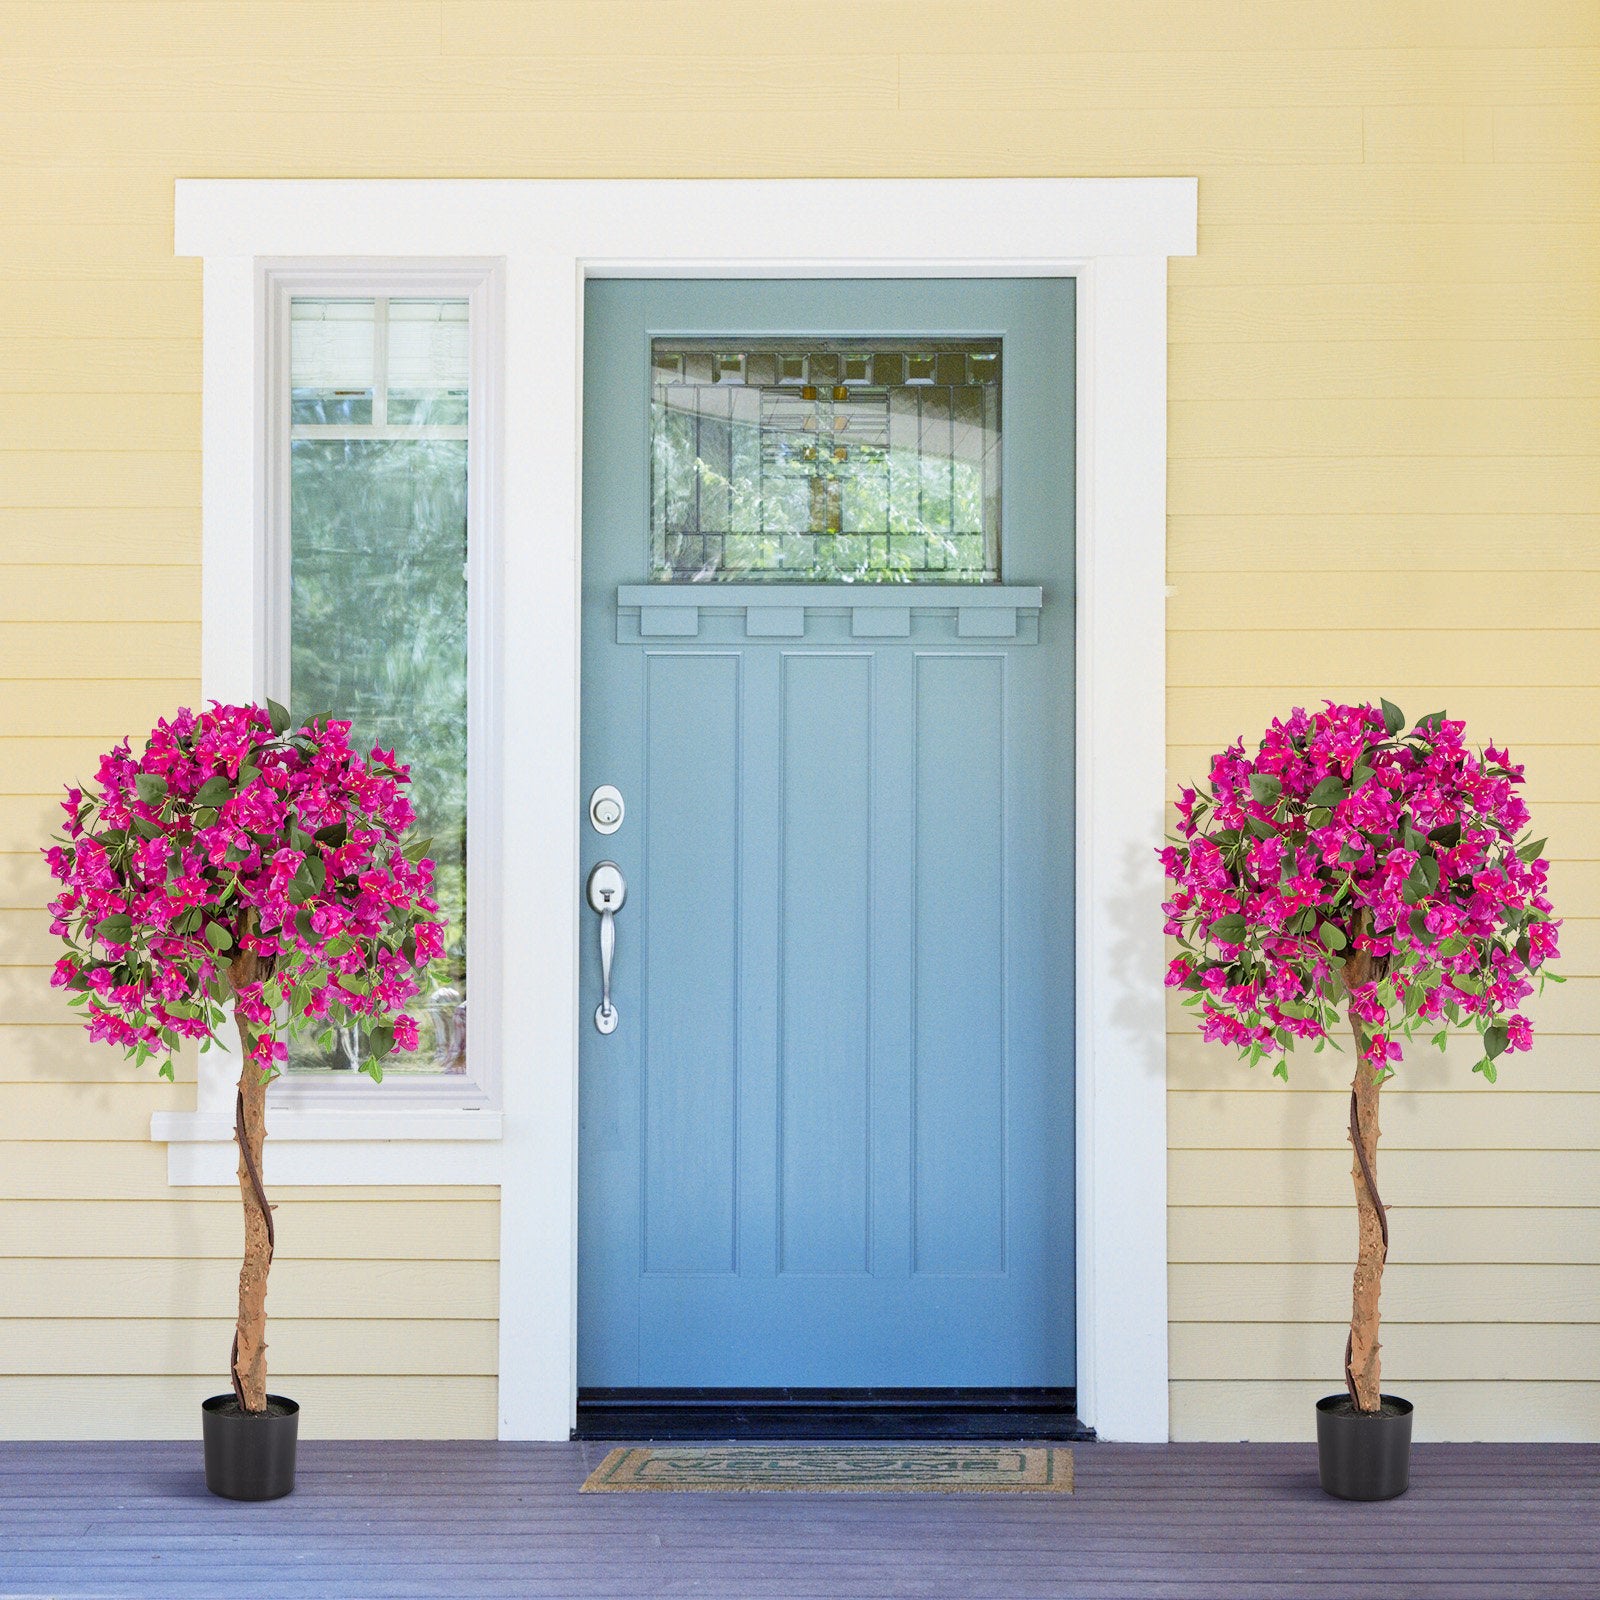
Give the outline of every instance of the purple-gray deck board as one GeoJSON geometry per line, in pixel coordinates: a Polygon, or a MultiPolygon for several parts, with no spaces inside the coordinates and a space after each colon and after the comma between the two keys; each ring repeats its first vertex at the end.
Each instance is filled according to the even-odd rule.
{"type": "Polygon", "coordinates": [[[1410,1495],[1382,1506],[1343,1505],[1320,1494],[1308,1445],[1077,1445],[1075,1496],[577,1495],[578,1486],[608,1446],[303,1442],[297,1493],[271,1505],[230,1505],[204,1492],[197,1444],[0,1443],[0,1596],[85,1600],[249,1594],[256,1600],[438,1600],[474,1597],[725,1597],[729,1600],[1143,1600],[1498,1600],[1600,1596],[1600,1445],[1417,1446],[1410,1495]]]}

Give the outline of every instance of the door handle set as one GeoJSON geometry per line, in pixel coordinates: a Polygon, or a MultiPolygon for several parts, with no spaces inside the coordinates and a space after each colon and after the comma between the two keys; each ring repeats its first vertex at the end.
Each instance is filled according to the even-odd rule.
{"type": "Polygon", "coordinates": [[[595,1028],[604,1036],[615,1031],[619,1018],[611,998],[611,982],[615,948],[615,916],[626,900],[627,884],[620,869],[613,861],[605,860],[595,864],[587,880],[586,897],[589,905],[600,917],[599,935],[602,982],[601,999],[594,1016],[595,1028]]]}

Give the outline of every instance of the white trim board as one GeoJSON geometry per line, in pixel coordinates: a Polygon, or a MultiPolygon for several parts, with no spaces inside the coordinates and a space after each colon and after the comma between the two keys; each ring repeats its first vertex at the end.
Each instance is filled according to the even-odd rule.
{"type": "Polygon", "coordinates": [[[499,875],[519,888],[490,951],[505,998],[501,1139],[440,1144],[436,1177],[413,1157],[425,1144],[301,1140],[272,1155],[279,1181],[351,1182],[395,1153],[417,1181],[501,1183],[499,1434],[506,1439],[566,1439],[575,1415],[579,873],[579,601],[583,286],[586,276],[1074,276],[1078,281],[1077,907],[1077,1345],[1079,1413],[1109,1439],[1162,1440],[1168,1437],[1165,1052],[1158,845],[1164,833],[1166,258],[1196,250],[1196,181],[1164,179],[327,181],[179,180],[176,198],[177,253],[205,257],[203,693],[241,698],[260,693],[228,631],[260,601],[263,553],[238,546],[262,494],[260,332],[266,267],[488,258],[503,263],[502,444],[499,606],[508,619],[489,668],[499,696],[496,816],[516,819],[501,835],[499,875]]]}

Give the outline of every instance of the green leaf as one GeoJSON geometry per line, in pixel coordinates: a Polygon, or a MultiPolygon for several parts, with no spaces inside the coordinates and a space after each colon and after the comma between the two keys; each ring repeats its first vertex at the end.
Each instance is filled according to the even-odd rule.
{"type": "Polygon", "coordinates": [[[1484,1038],[1486,1052],[1491,1061],[1503,1053],[1507,1047],[1509,1036],[1508,1030],[1505,1026],[1497,1024],[1485,1029],[1484,1038]]]}
{"type": "Polygon", "coordinates": [[[1411,912],[1409,919],[1409,926],[1413,937],[1420,943],[1426,943],[1429,936],[1426,924],[1425,912],[1419,908],[1411,912]]]}
{"type": "Polygon", "coordinates": [[[1281,792],[1281,780],[1273,774],[1252,773],[1249,782],[1252,797],[1260,804],[1270,804],[1278,798],[1281,792]]]}
{"type": "Polygon", "coordinates": [[[161,836],[164,831],[159,823],[142,817],[134,816],[131,820],[132,828],[146,839],[151,839],[161,836]]]}
{"type": "Polygon", "coordinates": [[[131,936],[132,928],[131,916],[125,914],[114,914],[103,919],[94,926],[93,936],[100,941],[120,944],[128,942],[131,936]]]}
{"type": "Polygon", "coordinates": [[[1423,894],[1430,895],[1437,890],[1439,879],[1439,865],[1437,860],[1430,856],[1421,856],[1415,864],[1409,876],[1410,880],[1417,881],[1423,894]]]}
{"type": "Polygon", "coordinates": [[[1437,733],[1440,726],[1447,716],[1446,711],[1431,712],[1420,718],[1415,726],[1417,730],[1426,733],[1437,733]]]}
{"type": "Polygon", "coordinates": [[[1517,853],[1518,858],[1526,864],[1530,864],[1539,858],[1547,842],[1547,839],[1541,839],[1537,841],[1518,848],[1517,853]]]}
{"type": "Polygon", "coordinates": [[[1351,779],[1351,789],[1352,793],[1364,786],[1373,776],[1373,769],[1370,765],[1363,762],[1357,762],[1354,766],[1351,779]]]}
{"type": "Polygon", "coordinates": [[[1221,917],[1210,925],[1209,936],[1218,941],[1231,944],[1241,943],[1245,937],[1246,921],[1243,915],[1234,914],[1221,917]]]}
{"type": "MultiPolygon", "coordinates": [[[[403,848],[403,853],[407,860],[416,863],[426,857],[432,845],[432,837],[408,842],[403,848]]],[[[1222,840],[1220,834],[1217,840],[1220,846],[1222,840]]],[[[1235,831],[1234,838],[1239,837],[1235,831]]]]}
{"type": "Polygon", "coordinates": [[[1331,776],[1324,779],[1313,788],[1308,797],[1308,804],[1312,806],[1332,807],[1346,797],[1346,791],[1343,781],[1337,776],[1331,776]]]}
{"type": "Polygon", "coordinates": [[[204,932],[206,940],[213,950],[220,953],[232,947],[234,940],[231,931],[219,922],[212,921],[206,923],[204,932]]]}
{"type": "Polygon", "coordinates": [[[1492,1084],[1497,1081],[1497,1070],[1492,1061],[1486,1058],[1476,1063],[1471,1070],[1476,1073],[1481,1072],[1487,1081],[1492,1084]]]}
{"type": "Polygon", "coordinates": [[[317,830],[314,836],[317,840],[331,848],[337,849],[345,843],[348,836],[348,829],[346,824],[340,823],[317,830]]]}
{"type": "Polygon", "coordinates": [[[257,780],[261,774],[258,767],[248,763],[241,766],[238,774],[237,783],[238,787],[242,789],[257,780]]]}
{"type": "Polygon", "coordinates": [[[1461,822],[1453,822],[1430,831],[1428,838],[1442,848],[1450,849],[1459,843],[1462,832],[1461,822]]]}
{"type": "Polygon", "coordinates": [[[1333,953],[1342,951],[1348,946],[1347,934],[1335,924],[1324,920],[1318,928],[1318,937],[1324,948],[1333,953]]]}
{"type": "Polygon", "coordinates": [[[1267,839],[1275,836],[1277,831],[1270,821],[1253,816],[1246,816],[1246,824],[1252,834],[1259,839],[1267,839]]]}
{"type": "Polygon", "coordinates": [[[226,776],[219,775],[211,778],[200,787],[194,798],[195,805],[202,807],[219,807],[228,797],[231,791],[231,786],[226,776]]]}
{"type": "Polygon", "coordinates": [[[202,919],[202,914],[199,907],[189,909],[173,923],[174,931],[180,934],[192,934],[199,929],[202,919]]]}
{"type": "Polygon", "coordinates": [[[373,1028],[367,1038],[374,1057],[380,1058],[391,1052],[394,1042],[394,1027],[389,1024],[381,1024],[373,1028]]]}
{"type": "Polygon", "coordinates": [[[291,720],[290,714],[287,709],[269,697],[266,701],[266,707],[271,723],[272,730],[275,736],[282,736],[290,726],[291,720]]]}
{"type": "Polygon", "coordinates": [[[135,778],[136,789],[140,800],[147,805],[156,806],[168,795],[168,782],[158,774],[138,773],[135,778]]]}
{"type": "Polygon", "coordinates": [[[1399,733],[1406,726],[1404,713],[1395,705],[1386,699],[1379,699],[1386,732],[1391,737],[1399,733]]]}

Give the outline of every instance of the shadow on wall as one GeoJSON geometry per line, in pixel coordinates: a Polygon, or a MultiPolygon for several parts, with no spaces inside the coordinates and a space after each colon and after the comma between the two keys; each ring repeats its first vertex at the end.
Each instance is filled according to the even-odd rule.
{"type": "Polygon", "coordinates": [[[1157,852],[1166,839],[1158,823],[1153,825],[1149,847],[1125,851],[1119,881],[1108,901],[1112,908],[1112,926],[1100,931],[1109,936],[1112,964],[1131,980],[1130,989],[1113,1007],[1109,1019],[1117,1034],[1124,1070],[1154,1075],[1166,1084],[1166,992],[1163,985],[1165,957],[1151,960],[1150,930],[1162,927],[1163,878],[1157,852]]]}

